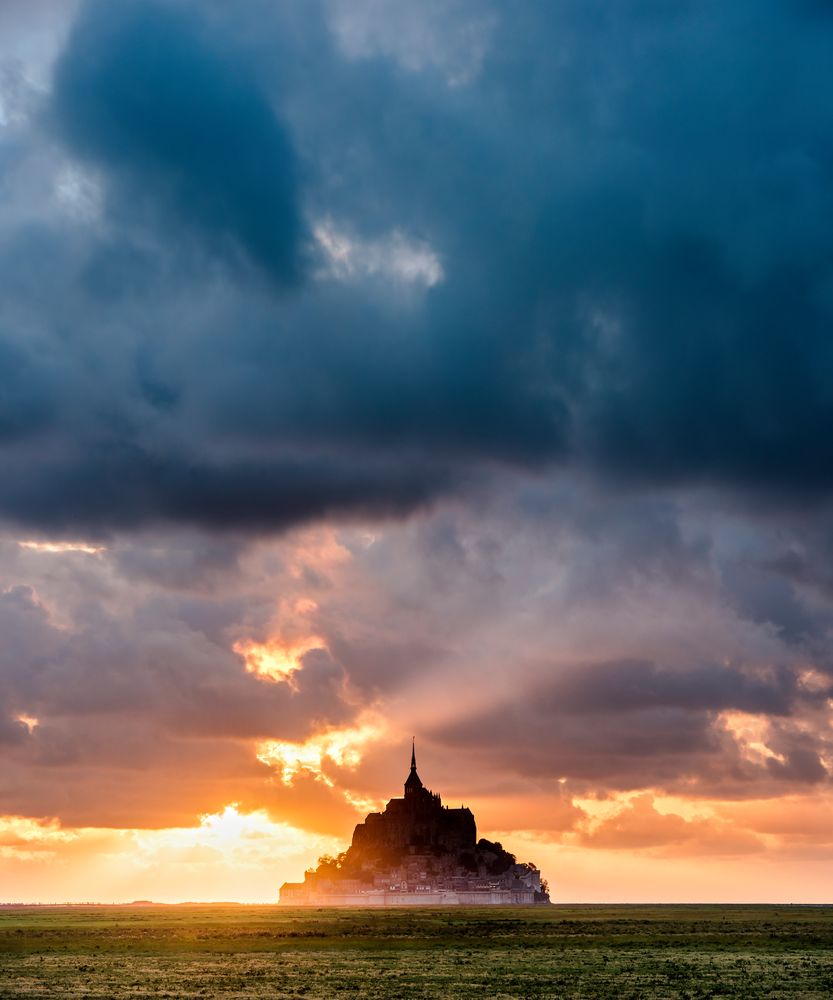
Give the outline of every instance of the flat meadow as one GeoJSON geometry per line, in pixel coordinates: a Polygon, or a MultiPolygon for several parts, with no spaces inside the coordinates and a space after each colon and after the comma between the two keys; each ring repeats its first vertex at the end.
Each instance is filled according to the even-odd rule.
{"type": "Polygon", "coordinates": [[[833,906],[560,906],[528,908],[345,910],[221,905],[0,907],[0,997],[124,997],[223,998],[342,997],[397,998],[447,997],[718,998],[830,998],[833,994],[833,906]]]}

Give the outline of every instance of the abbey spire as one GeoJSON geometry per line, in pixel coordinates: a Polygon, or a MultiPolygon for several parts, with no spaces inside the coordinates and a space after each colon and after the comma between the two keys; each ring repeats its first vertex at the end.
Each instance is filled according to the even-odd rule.
{"type": "Polygon", "coordinates": [[[412,743],[412,754],[411,759],[410,772],[406,780],[404,787],[406,799],[423,789],[423,784],[417,773],[415,754],[415,739],[412,743]]]}

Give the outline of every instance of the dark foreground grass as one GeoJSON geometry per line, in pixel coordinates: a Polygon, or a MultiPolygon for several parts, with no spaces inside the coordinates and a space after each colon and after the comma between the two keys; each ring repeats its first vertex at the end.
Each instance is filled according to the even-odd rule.
{"type": "Polygon", "coordinates": [[[0,997],[200,997],[358,997],[381,998],[452,997],[714,998],[833,998],[833,907],[699,906],[610,906],[378,911],[221,906],[179,906],[175,907],[74,907],[0,908],[0,997]]]}

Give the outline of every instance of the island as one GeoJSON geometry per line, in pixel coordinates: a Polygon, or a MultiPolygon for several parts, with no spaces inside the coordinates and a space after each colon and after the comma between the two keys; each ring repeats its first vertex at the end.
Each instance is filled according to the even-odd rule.
{"type": "Polygon", "coordinates": [[[403,797],[390,799],[383,813],[371,813],[355,827],[350,848],[336,857],[323,856],[316,867],[307,871],[303,882],[282,884],[278,902],[295,906],[498,905],[537,905],[550,903],[548,885],[533,862],[521,863],[499,843],[477,838],[475,818],[470,809],[444,807],[440,796],[425,787],[418,774],[414,745],[403,797]]]}

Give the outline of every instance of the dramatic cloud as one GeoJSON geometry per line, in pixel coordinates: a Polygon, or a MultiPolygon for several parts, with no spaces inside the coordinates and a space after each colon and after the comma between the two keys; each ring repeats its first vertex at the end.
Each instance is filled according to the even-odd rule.
{"type": "Polygon", "coordinates": [[[611,11],[608,5],[456,5],[382,17],[372,6],[247,4],[243,8],[138,1],[82,4],[52,73],[48,96],[30,87],[26,114],[8,117],[2,165],[6,195],[18,205],[3,229],[3,436],[12,472],[0,493],[0,511],[13,520],[54,531],[171,522],[278,528],[330,514],[401,514],[451,491],[479,489],[496,464],[589,470],[608,481],[767,490],[769,501],[829,495],[830,357],[830,96],[821,85],[833,23],[807,5],[697,5],[659,14],[651,3],[611,11]],[[425,26],[402,38],[399,17],[425,26]]]}
{"type": "Polygon", "coordinates": [[[55,128],[71,152],[103,170],[112,182],[125,188],[117,194],[121,208],[132,198],[135,207],[193,227],[204,242],[221,247],[233,240],[275,280],[285,284],[297,278],[300,229],[295,178],[296,169],[292,147],[267,98],[246,71],[244,54],[217,50],[203,35],[199,20],[170,3],[133,0],[118,6],[100,2],[88,4],[76,23],[66,49],[54,72],[51,114],[55,128]]]}
{"type": "Polygon", "coordinates": [[[756,883],[788,899],[788,871],[813,899],[816,864],[829,863],[833,765],[832,550],[833,92],[827,84],[833,21],[824,4],[601,2],[251,2],[233,5],[182,0],[89,0],[76,4],[4,4],[0,14],[0,832],[3,884],[43,884],[46,853],[93,867],[95,851],[139,853],[159,886],[186,854],[196,879],[209,871],[219,829],[230,829],[243,845],[229,853],[248,872],[269,858],[246,847],[261,831],[306,865],[300,841],[326,848],[402,782],[403,749],[416,732],[426,783],[475,807],[483,834],[500,833],[565,874],[567,893],[602,899],[623,850],[636,857],[620,893],[646,899],[678,862],[680,894],[729,892],[731,864],[756,866],[756,883]]]}

